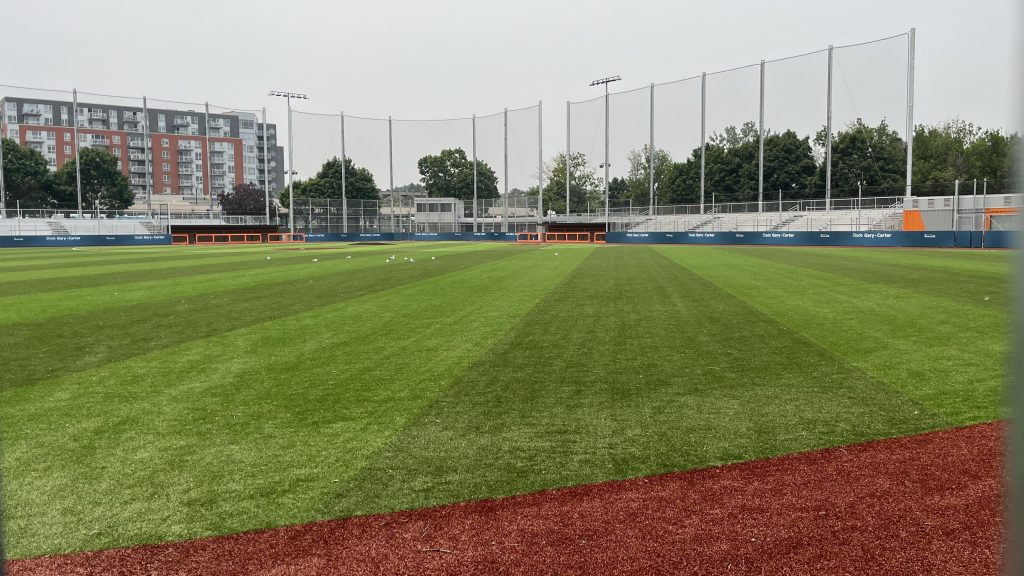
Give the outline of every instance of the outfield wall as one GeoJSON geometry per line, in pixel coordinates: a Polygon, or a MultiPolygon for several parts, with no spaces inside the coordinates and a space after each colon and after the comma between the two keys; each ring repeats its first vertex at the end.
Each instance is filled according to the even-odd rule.
{"type": "Polygon", "coordinates": [[[0,247],[64,247],[87,246],[124,246],[147,245],[171,245],[171,238],[170,234],[159,234],[155,235],[55,235],[51,236],[39,235],[13,236],[0,236],[0,247]]]}
{"type": "Polygon", "coordinates": [[[404,241],[408,240],[417,241],[516,241],[516,233],[486,232],[424,232],[420,233],[340,233],[306,234],[306,242],[331,242],[404,241]]]}
{"type": "Polygon", "coordinates": [[[607,243],[667,244],[769,245],[794,246],[913,247],[1013,248],[1016,233],[1007,231],[975,232],[958,232],[946,231],[924,232],[884,231],[858,232],[845,231],[839,232],[803,232],[769,231],[767,232],[611,232],[607,234],[607,243]]]}

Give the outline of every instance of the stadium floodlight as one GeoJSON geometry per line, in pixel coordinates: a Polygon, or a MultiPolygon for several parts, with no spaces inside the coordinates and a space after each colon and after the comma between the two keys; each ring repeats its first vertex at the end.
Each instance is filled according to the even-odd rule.
{"type": "Polygon", "coordinates": [[[605,127],[604,125],[605,139],[605,157],[602,166],[604,170],[605,221],[606,231],[609,224],[609,122],[609,94],[608,85],[613,82],[621,81],[620,75],[616,75],[595,80],[591,82],[589,86],[604,86],[604,91],[605,127]]]}
{"type": "Polygon", "coordinates": [[[294,216],[293,205],[294,193],[293,184],[295,172],[293,168],[293,138],[291,101],[293,98],[298,99],[308,100],[308,96],[304,94],[285,91],[270,91],[268,95],[275,97],[282,97],[287,99],[288,113],[288,171],[289,179],[288,183],[289,195],[289,233],[294,234],[294,216]]]}

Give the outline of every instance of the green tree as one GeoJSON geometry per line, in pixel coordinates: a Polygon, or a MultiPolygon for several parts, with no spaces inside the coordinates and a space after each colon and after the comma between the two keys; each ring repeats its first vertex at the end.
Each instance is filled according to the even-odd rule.
{"type": "MultiPolygon", "coordinates": [[[[127,179],[119,170],[117,158],[103,148],[80,148],[79,157],[81,164],[81,188],[82,204],[85,209],[118,210],[125,210],[134,204],[134,196],[127,179]]],[[[62,202],[77,201],[76,160],[69,160],[53,175],[59,192],[58,197],[62,202]]]]}
{"type": "Polygon", "coordinates": [[[45,208],[52,207],[56,204],[53,176],[49,169],[46,158],[36,150],[22,146],[12,139],[2,138],[0,142],[3,155],[3,174],[5,189],[6,205],[10,208],[17,206],[24,208],[45,208]]]}
{"type": "MultiPolygon", "coordinates": [[[[422,183],[429,197],[448,197],[471,201],[474,197],[473,182],[473,163],[462,148],[443,149],[436,155],[427,155],[418,160],[418,168],[422,183]]],[[[486,162],[477,160],[477,199],[497,198],[499,196],[496,173],[486,162]]]]}
{"type": "MultiPolygon", "coordinates": [[[[650,176],[651,154],[650,145],[644,145],[641,149],[631,151],[628,156],[630,166],[628,175],[625,180],[627,189],[623,197],[631,199],[635,205],[648,203],[650,198],[650,176]]],[[[655,148],[653,157],[654,169],[654,186],[659,186],[666,180],[673,162],[671,156],[667,151],[655,148]]]]}
{"type": "MultiPolygon", "coordinates": [[[[342,180],[343,162],[337,157],[333,157],[324,163],[315,176],[306,180],[295,180],[292,185],[297,198],[342,199],[342,180]]],[[[367,168],[355,166],[351,158],[346,157],[344,161],[345,189],[344,198],[358,200],[375,200],[380,198],[380,190],[375,183],[373,175],[367,168]]],[[[288,206],[289,198],[288,187],[286,186],[278,195],[279,202],[284,206],[288,206]]]]}
{"type": "MultiPolygon", "coordinates": [[[[603,191],[601,183],[593,169],[588,168],[588,163],[585,154],[581,152],[571,153],[569,165],[571,175],[570,188],[570,211],[575,212],[586,211],[589,202],[591,209],[603,203],[603,191]]],[[[545,165],[544,206],[545,211],[552,210],[558,213],[564,213],[566,209],[566,158],[565,153],[559,153],[549,162],[545,165]]],[[[536,194],[536,188],[532,188],[533,193],[536,194]]]]}
{"type": "MultiPolygon", "coordinates": [[[[220,195],[219,202],[222,209],[229,215],[264,215],[266,207],[266,196],[263,189],[251,183],[237,184],[230,191],[220,195]]],[[[277,210],[275,205],[270,203],[270,217],[275,219],[277,210]]]]}
{"type": "MultiPolygon", "coordinates": [[[[857,183],[862,182],[874,195],[893,194],[902,194],[905,186],[906,166],[905,141],[883,120],[876,126],[871,126],[858,119],[836,133],[832,140],[832,197],[855,197],[857,193],[857,183]]],[[[825,189],[826,168],[823,162],[818,168],[817,188],[825,189]]],[[[822,129],[815,137],[815,143],[824,146],[826,131],[822,129]]]]}
{"type": "Polygon", "coordinates": [[[1018,134],[1005,135],[997,130],[986,130],[959,119],[954,120],[934,126],[917,126],[914,135],[914,193],[918,195],[943,195],[952,194],[954,180],[968,181],[987,178],[991,180],[989,192],[1005,192],[1009,186],[1015,155],[1020,138],[1018,134]]]}
{"type": "Polygon", "coordinates": [[[766,199],[775,198],[778,191],[783,190],[788,198],[807,197],[813,194],[817,167],[809,137],[800,138],[792,129],[779,134],[768,134],[765,138],[764,165],[764,187],[766,199]]]}

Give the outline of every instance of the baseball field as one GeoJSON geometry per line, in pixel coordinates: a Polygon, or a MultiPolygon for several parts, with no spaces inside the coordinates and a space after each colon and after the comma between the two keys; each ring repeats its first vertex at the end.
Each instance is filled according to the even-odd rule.
{"type": "MultiPolygon", "coordinates": [[[[523,246],[509,243],[416,243],[385,245],[335,245],[18,249],[0,252],[0,413],[7,548],[13,573],[29,573],[37,557],[165,543],[696,470],[1003,420],[1003,386],[1008,349],[1009,253],[998,251],[662,246],[523,246]]],[[[999,442],[988,435],[983,453],[964,448],[987,463],[999,442]]],[[[844,475],[817,480],[842,485],[844,475]]],[[[742,489],[731,504],[743,505],[742,489]]]]}

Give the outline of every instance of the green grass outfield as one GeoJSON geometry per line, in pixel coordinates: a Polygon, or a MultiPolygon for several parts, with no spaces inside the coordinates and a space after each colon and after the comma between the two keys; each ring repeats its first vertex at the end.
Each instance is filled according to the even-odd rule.
{"type": "Polygon", "coordinates": [[[413,243],[390,246],[311,245],[307,246],[15,249],[0,252],[0,403],[8,552],[21,557],[175,540],[703,467],[1002,418],[1003,361],[1008,350],[1009,252],[975,251],[740,247],[574,246],[548,247],[482,243],[413,243]]]}

